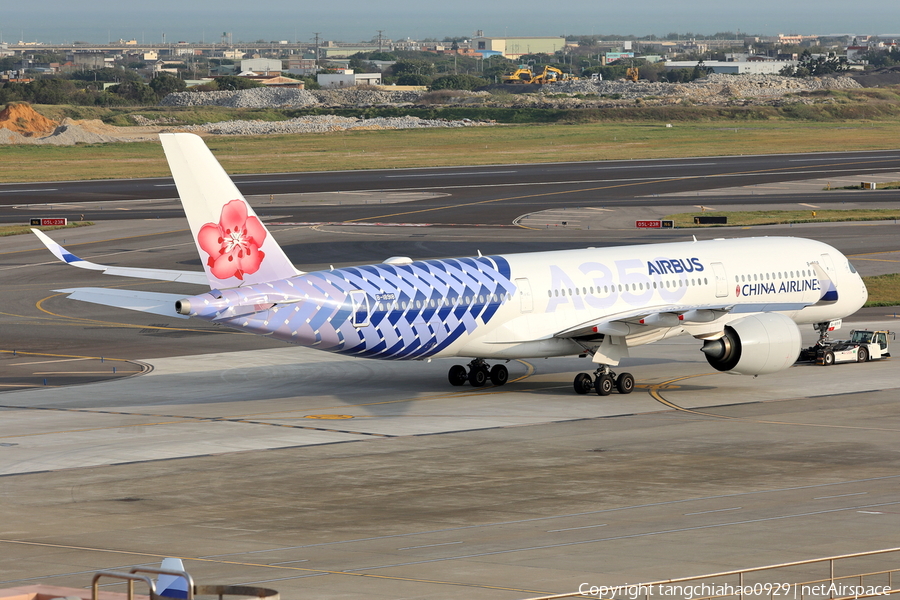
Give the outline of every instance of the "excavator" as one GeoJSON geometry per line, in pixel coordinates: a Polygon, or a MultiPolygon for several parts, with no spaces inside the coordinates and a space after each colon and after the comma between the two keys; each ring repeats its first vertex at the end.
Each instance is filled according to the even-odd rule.
{"type": "Polygon", "coordinates": [[[515,72],[510,75],[504,75],[502,78],[503,83],[510,84],[527,84],[532,82],[534,75],[531,69],[528,65],[519,65],[515,72]]]}
{"type": "Polygon", "coordinates": [[[542,72],[531,79],[530,83],[537,84],[546,84],[567,81],[577,80],[578,78],[555,67],[547,65],[544,68],[542,72]]]}

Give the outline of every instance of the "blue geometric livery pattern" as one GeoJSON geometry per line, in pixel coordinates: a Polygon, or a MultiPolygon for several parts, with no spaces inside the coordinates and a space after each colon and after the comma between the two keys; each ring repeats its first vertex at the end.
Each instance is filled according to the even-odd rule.
{"type": "Polygon", "coordinates": [[[247,331],[270,334],[274,338],[342,354],[379,359],[420,359],[436,355],[463,335],[474,331],[479,323],[487,324],[502,305],[512,300],[515,293],[508,262],[500,255],[471,258],[419,261],[406,265],[380,264],[308,273],[289,279],[208,293],[188,299],[194,316],[247,331]]]}

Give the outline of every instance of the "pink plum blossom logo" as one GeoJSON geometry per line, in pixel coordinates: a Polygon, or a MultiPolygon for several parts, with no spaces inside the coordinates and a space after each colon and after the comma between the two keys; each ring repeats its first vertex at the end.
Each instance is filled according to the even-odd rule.
{"type": "Polygon", "coordinates": [[[209,255],[207,263],[213,276],[221,280],[233,277],[243,280],[243,275],[256,273],[266,254],[260,250],[267,234],[265,229],[256,216],[248,216],[246,204],[241,199],[234,199],[223,206],[219,223],[208,223],[202,226],[198,234],[198,243],[201,249],[209,255]]]}

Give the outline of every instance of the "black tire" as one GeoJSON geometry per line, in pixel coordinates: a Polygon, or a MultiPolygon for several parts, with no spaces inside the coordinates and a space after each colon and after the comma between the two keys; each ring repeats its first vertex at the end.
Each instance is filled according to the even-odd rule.
{"type": "Polygon", "coordinates": [[[609,396],[614,386],[614,383],[612,379],[609,375],[601,375],[594,381],[594,386],[596,393],[600,396],[609,396]]]}
{"type": "Polygon", "coordinates": [[[575,378],[573,383],[576,393],[583,395],[589,393],[593,387],[593,382],[590,375],[586,373],[579,373],[575,378]]]}
{"type": "Polygon", "coordinates": [[[835,357],[833,351],[828,351],[824,353],[823,360],[823,366],[832,366],[835,362],[835,357]]]}
{"type": "Polygon", "coordinates": [[[449,369],[448,377],[450,384],[454,386],[461,386],[468,380],[468,375],[465,367],[461,365],[455,365],[449,369]]]}
{"type": "Polygon", "coordinates": [[[509,375],[508,370],[505,365],[500,364],[492,366],[490,373],[490,379],[492,384],[496,386],[501,386],[507,383],[509,375]]]}
{"type": "Polygon", "coordinates": [[[621,373],[616,380],[616,388],[620,394],[629,394],[634,390],[635,382],[634,377],[629,373],[621,373]]]}
{"type": "Polygon", "coordinates": [[[474,387],[481,387],[485,385],[488,379],[488,375],[485,369],[476,367],[470,370],[468,374],[468,379],[470,384],[474,387]]]}
{"type": "Polygon", "coordinates": [[[867,348],[861,345],[858,350],[857,361],[860,362],[867,362],[869,359],[869,353],[867,348]]]}

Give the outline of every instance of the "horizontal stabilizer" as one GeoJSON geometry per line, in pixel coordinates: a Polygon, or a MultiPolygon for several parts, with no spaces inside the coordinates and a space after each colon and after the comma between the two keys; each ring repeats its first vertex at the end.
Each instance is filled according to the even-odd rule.
{"type": "Polygon", "coordinates": [[[68,294],[67,298],[107,306],[184,319],[189,317],[176,313],[175,308],[175,302],[182,299],[183,295],[120,289],[100,288],[73,288],[53,291],[68,294]]]}
{"type": "Polygon", "coordinates": [[[81,259],[54,241],[40,230],[33,229],[31,230],[46,247],[60,260],[72,266],[90,270],[101,271],[105,274],[144,279],[155,280],[175,281],[208,286],[208,280],[205,273],[197,271],[182,271],[158,269],[121,267],[102,265],[81,259]]]}

